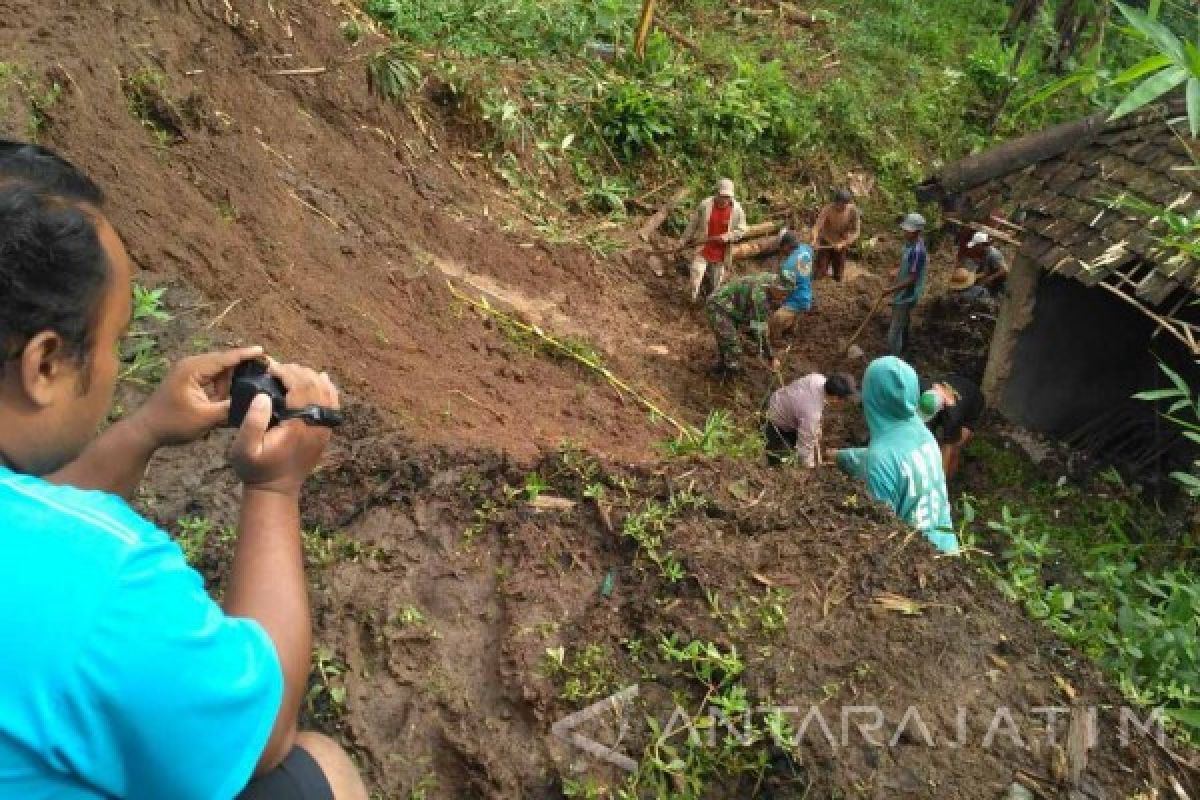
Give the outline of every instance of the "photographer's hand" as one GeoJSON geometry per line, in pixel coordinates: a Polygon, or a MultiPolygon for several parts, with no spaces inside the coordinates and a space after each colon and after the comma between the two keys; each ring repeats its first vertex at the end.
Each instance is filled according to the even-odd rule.
{"type": "MultiPolygon", "coordinates": [[[[223,608],[230,614],[255,619],[264,629],[274,644],[284,676],[284,695],[269,740],[259,758],[256,775],[271,769],[285,757],[295,742],[299,712],[309,672],[311,652],[311,622],[303,558],[298,503],[301,484],[318,463],[331,434],[329,428],[309,426],[300,420],[289,420],[268,431],[272,408],[268,396],[260,393],[252,403],[232,448],[231,460],[236,473],[245,483],[237,544],[223,608]]],[[[328,376],[303,367],[271,363],[270,371],[287,387],[287,406],[292,409],[314,404],[337,409],[339,405],[338,393],[328,376]]]]}
{"type": "Polygon", "coordinates": [[[85,489],[106,491],[129,499],[135,494],[150,459],[159,447],[194,441],[222,422],[228,410],[229,384],[232,368],[243,360],[262,356],[262,347],[250,347],[197,356],[181,360],[170,372],[157,391],[136,412],[118,421],[94,439],[75,460],[47,478],[51,482],[85,489]]]}
{"type": "MultiPolygon", "coordinates": [[[[256,397],[249,410],[233,446],[231,460],[235,471],[248,488],[268,490],[296,496],[304,480],[317,464],[331,434],[329,428],[307,425],[301,420],[289,420],[270,430],[271,404],[268,396],[261,394],[256,397]]],[[[337,410],[340,406],[338,392],[328,375],[301,366],[271,362],[270,373],[282,381],[287,390],[287,408],[302,408],[310,403],[337,410]]]]}
{"type": "Polygon", "coordinates": [[[142,427],[147,437],[159,446],[181,445],[197,440],[225,421],[229,410],[230,381],[234,368],[243,361],[262,357],[262,347],[246,347],[185,358],[176,363],[155,392],[138,411],[131,416],[130,421],[142,427]]]}

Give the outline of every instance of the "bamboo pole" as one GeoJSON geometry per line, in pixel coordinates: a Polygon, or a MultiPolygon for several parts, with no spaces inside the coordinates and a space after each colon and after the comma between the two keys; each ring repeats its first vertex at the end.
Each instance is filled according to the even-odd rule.
{"type": "Polygon", "coordinates": [[[484,297],[477,300],[467,295],[456,287],[451,281],[447,280],[448,289],[453,296],[481,312],[515,328],[521,332],[535,337],[551,348],[599,374],[613,387],[632,396],[653,415],[666,421],[691,442],[699,441],[699,433],[694,427],[685,425],[667,413],[643,394],[615,375],[601,363],[566,345],[537,326],[528,324],[491,306],[484,297]]]}
{"type": "Polygon", "coordinates": [[[661,16],[655,15],[654,19],[657,26],[672,39],[695,52],[699,52],[700,48],[696,42],[663,20],[661,16]]]}
{"type": "Polygon", "coordinates": [[[654,19],[654,15],[656,0],[643,0],[634,46],[634,50],[635,54],[639,60],[644,59],[645,53],[645,45],[654,19]]]}

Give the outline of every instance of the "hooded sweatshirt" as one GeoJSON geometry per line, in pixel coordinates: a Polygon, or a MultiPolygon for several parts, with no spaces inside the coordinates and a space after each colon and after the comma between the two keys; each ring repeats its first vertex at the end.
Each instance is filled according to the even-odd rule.
{"type": "Polygon", "coordinates": [[[917,414],[919,391],[917,374],[907,363],[892,355],[874,360],[865,373],[862,394],[865,415],[870,433],[869,447],[838,451],[838,466],[849,474],[865,480],[870,495],[892,507],[898,517],[921,532],[942,552],[958,551],[958,542],[953,530],[940,450],[936,441],[917,414]]]}

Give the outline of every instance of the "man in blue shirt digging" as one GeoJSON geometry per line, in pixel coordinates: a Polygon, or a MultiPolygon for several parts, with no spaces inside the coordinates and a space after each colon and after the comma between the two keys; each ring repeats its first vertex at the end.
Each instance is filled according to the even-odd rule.
{"type": "Polygon", "coordinates": [[[905,215],[900,224],[905,240],[895,284],[884,290],[883,296],[892,295],[892,313],[887,338],[890,353],[894,356],[901,356],[908,344],[912,310],[923,295],[926,279],[928,256],[922,234],[925,226],[925,218],[914,212],[905,215]]]}
{"type": "MultiPolygon", "coordinates": [[[[230,463],[244,484],[235,555],[223,605],[214,603],[174,541],[128,506],[155,449],[198,440],[227,417],[230,371],[241,361],[262,356],[262,348],[245,348],[183,359],[141,409],[95,435],[110,406],[118,369],[117,347],[131,319],[131,265],[121,240],[104,215],[100,189],[64,160],[34,146],[0,141],[0,541],[0,797],[26,800],[116,798],[139,800],[343,800],[366,800],[366,791],[346,753],[326,737],[297,731],[298,714],[310,667],[311,628],[299,530],[298,493],[328,441],[329,431],[292,419],[268,430],[272,408],[265,395],[256,397],[231,449],[230,463]]],[[[299,366],[271,363],[271,371],[286,385],[288,407],[338,406],[338,392],[327,376],[299,366]]]]}

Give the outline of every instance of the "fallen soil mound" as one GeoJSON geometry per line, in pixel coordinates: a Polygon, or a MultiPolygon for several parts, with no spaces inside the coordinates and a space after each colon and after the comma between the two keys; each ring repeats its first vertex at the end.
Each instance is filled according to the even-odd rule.
{"type": "MultiPolygon", "coordinates": [[[[1120,746],[1119,699],[1080,658],[1028,619],[957,559],[939,559],[923,539],[897,527],[850,482],[830,473],[818,483],[737,463],[676,462],[658,469],[625,469],[573,448],[547,454],[530,470],[497,455],[420,449],[403,435],[367,433],[373,414],[360,406],[351,412],[358,421],[307,491],[304,522],[314,596],[318,652],[308,704],[309,721],[350,743],[382,797],[400,797],[421,787],[431,797],[558,797],[590,780],[613,786],[628,778],[622,770],[553,736],[554,722],[634,684],[638,697],[625,711],[626,735],[613,749],[641,763],[639,790],[696,797],[992,797],[1015,779],[1041,780],[1048,797],[1072,784],[1085,797],[1126,797],[1155,779],[1160,753],[1134,728],[1131,747],[1120,746]],[[745,708],[782,705],[790,741],[814,708],[829,730],[810,718],[798,749],[781,748],[764,734],[738,745],[688,748],[686,728],[668,742],[687,763],[676,778],[643,762],[653,719],[665,728],[678,707],[699,721],[719,698],[740,698],[745,708]],[[1070,747],[1088,708],[1100,707],[1095,750],[1070,747]],[[1049,725],[1046,708],[1062,708],[1049,725]]],[[[198,512],[219,532],[234,521],[236,483],[220,463],[224,437],[214,437],[196,453],[171,453],[156,463],[154,491],[143,500],[166,527],[192,530],[198,512]]],[[[209,534],[192,553],[218,593],[230,555],[230,537],[209,534]]],[[[615,717],[602,714],[577,729],[607,746],[618,740],[615,717]]],[[[750,718],[724,705],[736,730],[750,718]]]]}

